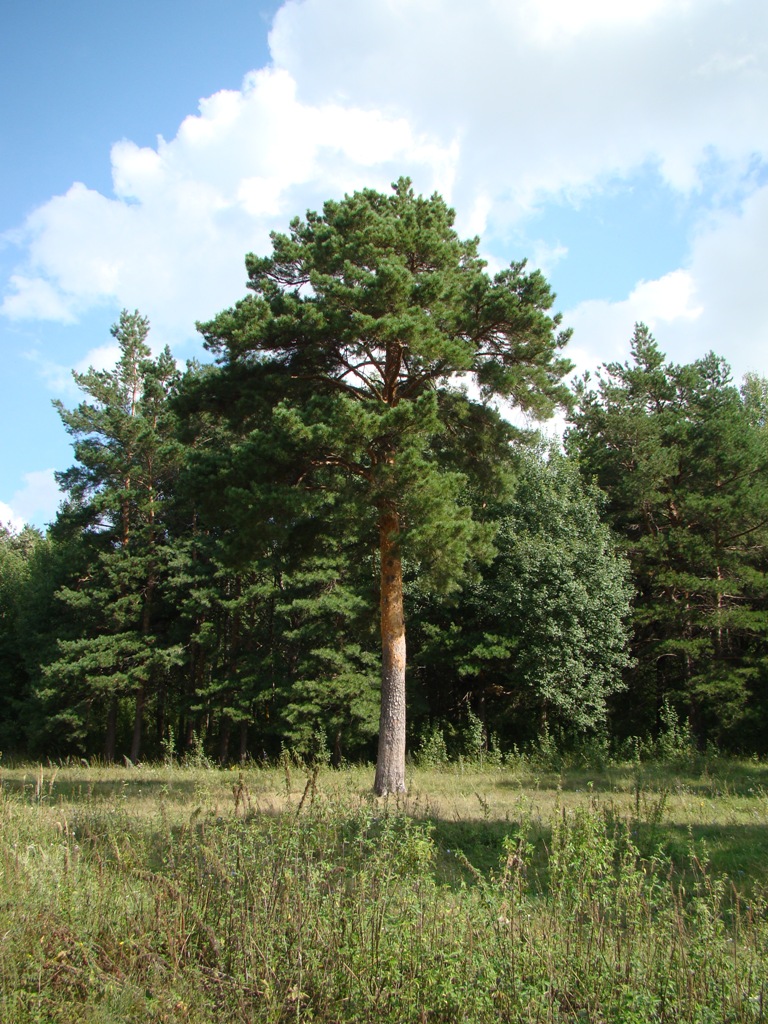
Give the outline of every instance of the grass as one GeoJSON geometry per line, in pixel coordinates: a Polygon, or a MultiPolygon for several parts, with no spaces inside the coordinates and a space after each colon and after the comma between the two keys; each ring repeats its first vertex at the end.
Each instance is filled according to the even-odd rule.
{"type": "Polygon", "coordinates": [[[203,767],[22,766],[0,770],[0,1024],[129,1024],[321,1022],[660,1021],[763,1021],[768,1013],[768,765],[719,759],[695,766],[632,765],[552,774],[522,763],[482,770],[467,764],[412,771],[409,796],[397,802],[371,798],[371,768],[309,771],[287,760],[279,767],[229,771],[203,767]]]}

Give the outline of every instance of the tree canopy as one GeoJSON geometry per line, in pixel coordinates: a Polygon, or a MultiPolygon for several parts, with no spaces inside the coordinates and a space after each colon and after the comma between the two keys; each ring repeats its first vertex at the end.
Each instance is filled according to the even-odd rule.
{"type": "Polygon", "coordinates": [[[131,759],[136,760],[140,755],[144,710],[151,691],[180,653],[177,647],[161,640],[157,622],[166,612],[160,598],[168,551],[167,511],[179,466],[168,397],[179,381],[174,359],[167,348],[154,360],[146,340],[150,324],[144,316],[124,310],[112,331],[121,353],[114,370],[73,374],[86,399],[70,411],[60,402],[55,403],[64,425],[73,438],[77,464],[57,477],[68,499],[57,523],[61,534],[78,537],[89,552],[81,551],[89,569],[59,591],[57,597],[74,611],[73,635],[58,637],[59,656],[45,668],[50,685],[39,694],[50,707],[50,719],[76,734],[88,729],[88,720],[107,706],[104,753],[109,761],[114,757],[119,697],[128,693],[135,703],[131,759]],[[70,694],[64,709],[56,710],[63,680],[70,694]]]}
{"type": "Polygon", "coordinates": [[[765,428],[765,392],[756,378],[747,381],[743,392],[733,385],[727,362],[711,353],[687,366],[669,363],[645,325],[636,326],[629,362],[608,364],[594,388],[589,380],[581,382],[569,448],[579,459],[583,473],[607,492],[607,518],[623,539],[638,590],[634,615],[634,647],[638,662],[633,685],[634,728],[650,713],[652,721],[667,697],[692,721],[699,734],[722,742],[756,729],[766,677],[764,646],[768,635],[766,542],[768,538],[768,433],[765,428]]]}
{"type": "Polygon", "coordinates": [[[768,717],[768,382],[752,374],[737,388],[725,360],[712,353],[685,366],[669,363],[646,327],[637,325],[629,358],[566,388],[566,341],[547,281],[520,262],[489,276],[474,239],[460,240],[442,198],[417,196],[404,178],[387,195],[368,190],[326,204],[273,236],[270,255],[247,256],[248,295],[200,327],[215,361],[180,371],[168,350],[152,355],[147,318],[124,310],[112,332],[120,353],[113,369],[74,374],[83,397],[74,409],[55,403],[73,442],[74,464],[57,476],[65,498],[48,532],[0,530],[0,745],[14,756],[166,756],[201,750],[223,762],[238,757],[372,758],[378,748],[375,790],[383,795],[405,788],[405,745],[477,754],[485,742],[508,750],[550,733],[561,743],[577,743],[607,726],[613,738],[652,736],[681,716],[699,743],[765,752],[768,717]],[[542,418],[558,406],[571,408],[564,453],[511,424],[508,407],[542,418]]]}
{"type": "MultiPolygon", "coordinates": [[[[491,557],[492,528],[476,519],[463,497],[470,477],[490,473],[502,487],[506,452],[515,433],[489,402],[500,397],[537,416],[546,416],[570,398],[562,379],[572,366],[560,353],[569,336],[550,312],[554,297],[542,275],[518,263],[492,277],[487,274],[475,239],[462,241],[453,229],[454,214],[440,196],[416,197],[408,179],[400,179],[389,196],[369,189],[324,205],[323,211],[292,221],[289,234],[272,234],[272,255],[246,257],[250,296],[201,327],[208,347],[219,354],[231,386],[229,398],[219,400],[234,407],[250,385],[265,398],[258,418],[251,424],[256,446],[283,453],[288,467],[286,483],[309,490],[329,490],[357,504],[377,537],[380,565],[382,684],[376,792],[401,792],[405,786],[405,634],[402,581],[402,556],[417,559],[439,587],[455,588],[470,560],[491,557]],[[475,398],[460,386],[463,377],[478,390],[475,398]]],[[[254,501],[263,506],[263,481],[253,478],[254,501]]],[[[234,501],[249,501],[241,485],[234,501]]]]}

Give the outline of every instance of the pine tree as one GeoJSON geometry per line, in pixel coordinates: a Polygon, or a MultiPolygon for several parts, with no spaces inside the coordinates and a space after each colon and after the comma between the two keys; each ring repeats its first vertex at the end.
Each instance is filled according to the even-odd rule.
{"type": "Polygon", "coordinates": [[[583,472],[607,491],[609,519],[624,539],[638,590],[634,619],[634,648],[639,664],[635,677],[637,702],[655,715],[666,696],[692,717],[700,735],[732,742],[749,717],[764,671],[761,651],[768,629],[765,607],[766,565],[763,552],[768,535],[768,488],[764,472],[768,461],[768,434],[761,423],[759,381],[752,380],[741,394],[732,383],[728,363],[712,354],[683,367],[667,363],[647,328],[639,324],[632,343],[632,362],[608,365],[594,389],[584,382],[568,446],[579,455],[583,472]]]}
{"type": "MultiPolygon", "coordinates": [[[[239,733],[239,754],[276,755],[284,745],[303,756],[315,754],[318,744],[339,759],[351,752],[367,756],[375,694],[370,675],[375,664],[370,604],[373,568],[369,551],[369,531],[362,527],[355,510],[325,491],[306,494],[294,488],[274,488],[281,463],[267,454],[262,464],[261,501],[271,501],[271,516],[263,506],[254,518],[261,528],[244,527],[250,539],[244,546],[240,504],[220,500],[222,495],[242,489],[229,481],[254,480],[255,466],[247,473],[240,458],[245,448],[235,432],[211,431],[199,409],[181,489],[197,496],[194,532],[175,545],[174,591],[183,629],[189,637],[188,649],[195,664],[190,711],[206,724],[207,748],[214,753],[214,733],[218,733],[218,757],[225,760],[232,752],[231,740],[239,733]],[[218,486],[205,485],[213,471],[209,463],[218,465],[218,486]],[[200,449],[201,439],[206,437],[210,447],[200,449]]],[[[195,383],[189,380],[183,405],[188,412],[195,383]]]]}
{"type": "Polygon", "coordinates": [[[261,402],[243,442],[240,466],[253,465],[253,472],[229,482],[228,500],[237,504],[244,540],[258,545],[265,522],[277,518],[260,484],[260,460],[280,465],[279,478],[311,496],[325,490],[354,506],[377,543],[380,567],[381,705],[375,791],[380,794],[405,790],[405,625],[403,605],[403,557],[416,560],[437,586],[455,587],[470,559],[490,556],[492,535],[462,499],[469,470],[467,453],[492,455],[507,446],[514,432],[503,426],[488,400],[498,396],[533,414],[544,417],[569,398],[561,379],[571,365],[558,354],[569,335],[558,331],[560,317],[548,315],[554,298],[542,275],[517,264],[490,278],[477,252],[478,240],[461,241],[453,229],[453,213],[439,196],[416,197],[408,180],[400,179],[390,196],[367,190],[324,205],[323,212],[292,221],[289,235],[272,234],[272,255],[245,259],[252,295],[201,327],[209,347],[221,355],[225,378],[230,382],[228,406],[243,409],[242,426],[261,402]],[[459,390],[457,377],[473,381],[481,397],[475,401],[459,390]]]}
{"type": "Polygon", "coordinates": [[[55,402],[65,427],[74,439],[76,466],[56,476],[68,499],[55,528],[62,535],[80,534],[89,551],[87,571],[58,593],[77,619],[77,636],[59,641],[59,656],[46,670],[50,681],[63,679],[83,694],[86,702],[106,709],[104,753],[108,760],[114,758],[119,706],[127,697],[133,702],[133,728],[129,754],[134,761],[140,756],[145,708],[151,693],[181,656],[177,647],[164,641],[162,586],[168,554],[168,526],[164,514],[178,469],[178,454],[168,400],[179,376],[168,348],[153,360],[146,340],[150,324],[137,312],[123,311],[112,331],[121,353],[115,369],[74,374],[76,383],[89,398],[72,411],[55,402]]]}

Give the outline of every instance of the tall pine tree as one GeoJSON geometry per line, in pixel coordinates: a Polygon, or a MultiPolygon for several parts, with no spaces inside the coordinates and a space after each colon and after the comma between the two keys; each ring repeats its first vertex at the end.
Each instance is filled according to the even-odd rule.
{"type": "Polygon", "coordinates": [[[79,533],[88,550],[88,568],[59,592],[59,598],[69,606],[77,622],[77,636],[59,641],[59,657],[46,668],[50,680],[65,680],[87,708],[105,708],[104,754],[109,761],[115,756],[118,714],[125,701],[133,703],[133,724],[129,752],[134,761],[140,756],[145,708],[154,691],[161,690],[170,667],[181,657],[177,646],[166,643],[162,589],[168,554],[168,526],[165,512],[178,470],[178,452],[168,400],[179,377],[169,349],[153,359],[146,339],[150,327],[145,317],[124,310],[112,332],[121,352],[114,370],[74,374],[75,381],[88,398],[71,411],[56,403],[62,421],[73,438],[76,465],[56,477],[68,498],[55,527],[62,535],[79,533]]]}
{"type": "Polygon", "coordinates": [[[767,711],[759,695],[765,685],[764,643],[768,636],[766,543],[768,539],[768,434],[761,420],[759,382],[753,379],[742,393],[732,383],[728,363],[712,354],[682,367],[667,362],[647,328],[639,324],[633,337],[631,362],[608,365],[594,388],[586,381],[580,386],[578,411],[567,444],[579,457],[583,472],[607,492],[609,520],[623,537],[638,589],[634,618],[634,646],[639,668],[633,674],[635,706],[645,709],[645,720],[635,720],[634,728],[647,724],[666,696],[691,718],[700,735],[733,743],[767,711]]]}
{"type": "MultiPolygon", "coordinates": [[[[554,298],[542,275],[515,264],[491,278],[477,252],[478,240],[461,241],[453,228],[454,214],[439,196],[416,197],[407,178],[399,180],[390,196],[367,190],[324,205],[323,212],[292,221],[289,234],[273,234],[271,256],[247,256],[250,296],[201,327],[209,347],[222,356],[224,380],[232,382],[227,405],[246,404],[249,387],[263,397],[262,414],[245,437],[242,464],[255,467],[248,477],[230,481],[229,500],[239,505],[243,539],[257,545],[273,513],[264,497],[263,461],[280,462],[279,478],[310,496],[325,491],[354,506],[378,548],[380,568],[381,700],[375,791],[380,794],[405,790],[405,624],[403,606],[403,557],[416,560],[437,586],[455,587],[470,559],[491,555],[491,531],[473,519],[469,505],[462,500],[471,466],[466,452],[494,457],[509,444],[514,430],[504,427],[489,401],[498,396],[540,417],[569,400],[561,380],[571,365],[558,354],[569,336],[558,330],[560,318],[549,314],[554,298]],[[476,401],[458,390],[457,376],[473,382],[481,395],[476,401]]],[[[311,521],[310,508],[294,515],[311,521]]]]}

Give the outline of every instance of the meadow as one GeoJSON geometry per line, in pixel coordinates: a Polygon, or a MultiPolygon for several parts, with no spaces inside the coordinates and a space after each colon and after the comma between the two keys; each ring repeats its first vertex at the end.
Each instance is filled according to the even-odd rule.
{"type": "Polygon", "coordinates": [[[273,1022],[489,1022],[493,1021],[690,1022],[764,1021],[768,1013],[768,764],[703,756],[674,763],[659,762],[552,768],[521,757],[494,763],[460,763],[410,769],[408,797],[380,801],[371,795],[371,767],[312,768],[285,756],[278,766],[225,769],[203,763],[108,766],[81,764],[0,766],[0,1023],[5,1024],[189,1024],[273,1022]]]}

